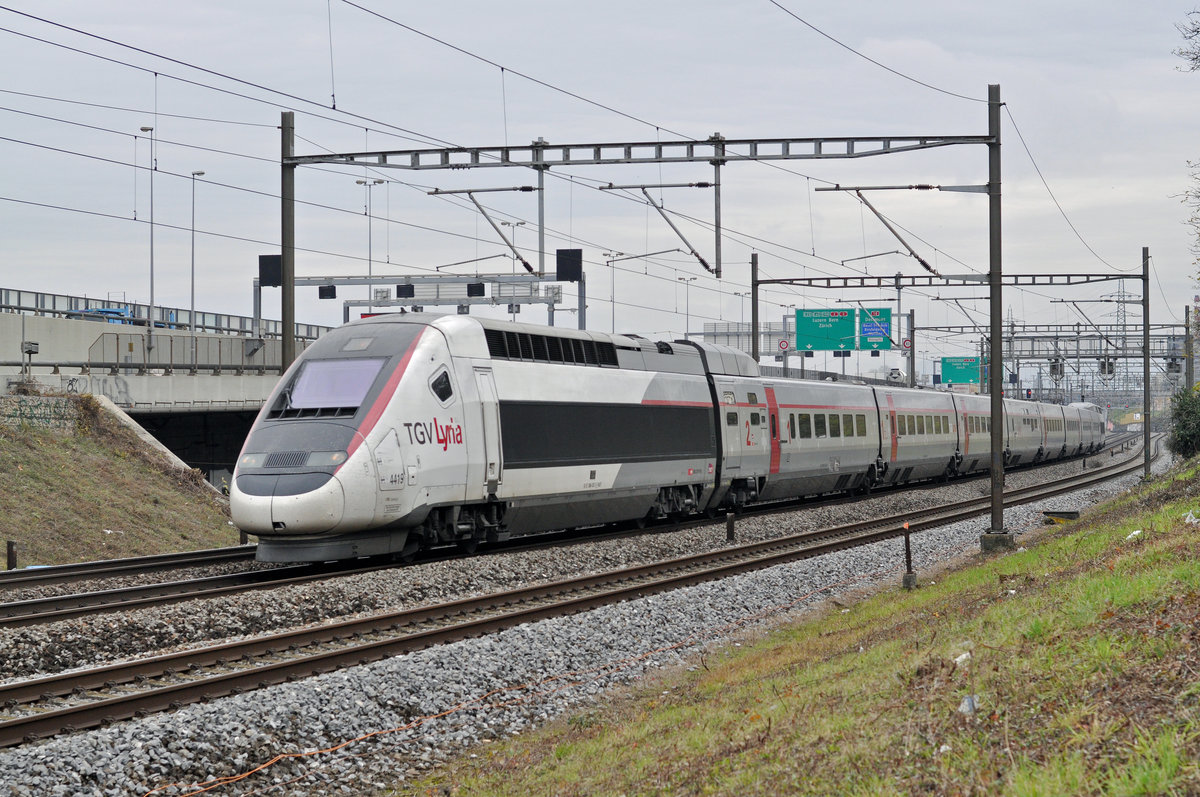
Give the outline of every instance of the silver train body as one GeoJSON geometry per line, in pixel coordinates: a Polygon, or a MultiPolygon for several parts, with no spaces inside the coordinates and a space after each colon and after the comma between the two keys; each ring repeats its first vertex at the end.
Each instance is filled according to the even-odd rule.
{"type": "MultiPolygon", "coordinates": [[[[430,545],[463,545],[549,530],[735,508],[749,502],[856,489],[983,471],[990,467],[990,398],[904,388],[762,378],[753,359],[735,349],[696,342],[655,343],[639,337],[556,329],[460,316],[389,315],[358,321],[329,332],[308,348],[283,377],[249,433],[233,478],[230,498],[234,524],[259,538],[259,560],[316,561],[391,553],[406,554],[430,545]]],[[[1105,420],[1095,407],[1004,400],[1004,463],[1014,465],[1089,453],[1103,446],[1105,420]]]]}

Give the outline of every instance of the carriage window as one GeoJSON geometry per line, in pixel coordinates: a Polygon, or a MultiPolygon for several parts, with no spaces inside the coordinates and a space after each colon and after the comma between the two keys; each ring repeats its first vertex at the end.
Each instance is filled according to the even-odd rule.
{"type": "Polygon", "coordinates": [[[814,414],[815,437],[820,438],[824,438],[827,436],[826,431],[826,416],[822,414],[814,414]]]}
{"type": "Polygon", "coordinates": [[[862,437],[866,437],[866,418],[865,414],[856,414],[855,419],[856,431],[858,436],[862,437]]]}
{"type": "Polygon", "coordinates": [[[912,415],[908,415],[907,418],[908,433],[911,435],[914,435],[918,433],[918,429],[916,423],[916,418],[912,415]]]}
{"type": "Polygon", "coordinates": [[[838,414],[831,414],[829,417],[829,435],[831,438],[840,437],[840,419],[838,414]]]}
{"type": "Polygon", "coordinates": [[[916,416],[917,426],[917,434],[921,435],[925,435],[925,416],[916,416]]]}
{"type": "Polygon", "coordinates": [[[937,434],[943,434],[942,420],[942,416],[934,416],[933,421],[934,432],[937,434]]]}
{"type": "Polygon", "coordinates": [[[751,426],[757,427],[760,423],[760,417],[759,413],[755,412],[750,414],[750,422],[751,426]]]}
{"type": "Polygon", "coordinates": [[[943,416],[943,430],[947,433],[951,433],[952,429],[949,423],[949,416],[943,416]]]}
{"type": "Polygon", "coordinates": [[[807,439],[812,437],[811,420],[811,416],[806,413],[801,413],[798,417],[799,438],[807,439]]]}
{"type": "Polygon", "coordinates": [[[844,431],[844,436],[849,437],[854,436],[854,416],[850,414],[843,415],[842,424],[844,431]]]}
{"type": "Polygon", "coordinates": [[[933,434],[935,430],[933,417],[934,416],[930,415],[926,417],[926,429],[929,434],[933,434]]]}
{"type": "Polygon", "coordinates": [[[790,438],[795,439],[796,437],[796,432],[795,413],[789,415],[789,434],[790,438]]]}
{"type": "Polygon", "coordinates": [[[902,436],[907,434],[906,418],[903,414],[896,416],[896,434],[902,436]]]}
{"type": "Polygon", "coordinates": [[[727,412],[726,416],[726,420],[727,426],[736,427],[738,424],[738,412],[727,412]]]}
{"type": "Polygon", "coordinates": [[[757,394],[754,392],[748,392],[748,403],[753,404],[757,404],[758,402],[757,394]]]}

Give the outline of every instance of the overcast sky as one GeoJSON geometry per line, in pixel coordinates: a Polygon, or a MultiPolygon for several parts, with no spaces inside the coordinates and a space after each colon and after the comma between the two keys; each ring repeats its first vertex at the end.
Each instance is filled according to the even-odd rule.
{"type": "MultiPolygon", "coordinates": [[[[1191,234],[1179,196],[1189,185],[1189,159],[1200,160],[1200,74],[1182,73],[1177,29],[1193,6],[1174,2],[780,2],[822,32],[902,76],[854,54],[766,0],[628,2],[345,2],[338,0],[176,3],[44,0],[10,4],[0,12],[0,107],[3,111],[0,287],[147,301],[150,281],[150,146],[141,126],[155,127],[155,299],[158,304],[188,307],[193,170],[206,172],[195,184],[197,307],[249,315],[258,254],[279,251],[279,112],[296,110],[297,154],[461,145],[667,141],[683,139],[909,135],[986,135],[988,83],[1000,84],[1003,102],[1004,273],[1139,273],[1142,246],[1153,256],[1152,322],[1179,322],[1195,292],[1191,234]],[[1075,228],[1068,226],[1033,164],[1075,228]]],[[[596,191],[598,183],[653,184],[711,180],[708,164],[555,169],[546,180],[546,250],[581,247],[589,282],[588,327],[675,338],[708,322],[741,320],[751,251],[759,252],[763,278],[925,273],[912,257],[886,253],[904,247],[851,195],[813,190],[822,185],[977,184],[987,181],[986,147],[964,146],[851,160],[732,164],[722,169],[723,279],[718,281],[682,252],[607,266],[605,251],[638,255],[683,245],[642,196],[596,191]]],[[[515,186],[537,181],[527,169],[412,171],[317,166],[297,174],[297,275],[360,275],[381,274],[427,274],[440,264],[489,257],[450,273],[512,272],[502,243],[465,197],[428,197],[427,190],[515,186]],[[372,190],[370,222],[363,177],[390,181],[372,190]]],[[[891,191],[868,196],[916,250],[944,273],[987,272],[987,200],[982,195],[891,191]]],[[[1140,297],[1140,282],[1128,281],[1072,289],[1005,290],[1005,307],[1019,323],[1115,322],[1116,303],[1068,305],[1050,300],[1111,298],[1122,285],[1140,297]]],[[[713,259],[713,198],[709,189],[652,191],[703,257],[713,259]]],[[[933,299],[940,291],[904,292],[921,325],[987,324],[983,292],[958,289],[961,305],[933,299]]],[[[537,198],[528,192],[479,194],[494,218],[515,224],[517,246],[536,263],[537,198]]],[[[811,292],[782,288],[765,292],[764,318],[779,319],[786,307],[882,298],[873,291],[811,292]]],[[[366,289],[339,289],[339,301],[319,301],[313,288],[298,292],[298,321],[339,324],[343,298],[366,298],[366,289]]],[[[919,341],[923,356],[970,354],[970,338],[919,341]]],[[[265,292],[266,316],[278,318],[278,290],[265,292]]],[[[520,319],[544,323],[544,311],[527,306],[520,319]]],[[[556,323],[573,327],[574,315],[560,311],[556,323]]],[[[576,306],[568,284],[563,305],[576,306]]]]}

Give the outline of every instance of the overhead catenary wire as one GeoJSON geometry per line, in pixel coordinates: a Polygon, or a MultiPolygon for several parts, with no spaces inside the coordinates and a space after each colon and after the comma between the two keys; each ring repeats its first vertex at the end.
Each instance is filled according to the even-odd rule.
{"type": "Polygon", "coordinates": [[[786,7],[776,0],[767,0],[771,4],[778,8],[787,15],[838,46],[890,73],[903,79],[945,95],[978,103],[987,103],[986,99],[979,98],[961,94],[943,89],[901,72],[878,61],[853,48],[836,38],[815,26],[786,7]]]}
{"type": "MultiPolygon", "coordinates": [[[[218,71],[198,66],[182,60],[172,58],[141,48],[84,31],[80,29],[0,6],[0,10],[6,10],[38,21],[135,51],[153,57],[161,58],[169,62],[195,69],[205,73],[250,86],[294,100],[313,105],[320,105],[314,101],[296,95],[281,91],[250,81],[245,81],[218,71]]],[[[494,66],[499,66],[495,62],[437,38],[404,24],[375,13],[364,7],[353,3],[348,3],[356,8],[375,15],[414,33],[438,42],[438,43],[494,66]]],[[[513,73],[539,84],[551,88],[564,94],[646,124],[654,124],[634,116],[609,107],[605,104],[594,101],[549,83],[520,72],[513,73]]],[[[119,64],[146,72],[152,71],[146,68],[124,62],[64,45],[58,43],[9,30],[9,32],[69,50],[119,64]]],[[[174,76],[166,75],[172,79],[219,91],[251,100],[262,102],[263,100],[225,89],[210,86],[174,76]]],[[[413,131],[373,120],[370,120],[385,127],[402,130],[407,133],[418,135],[413,131]]],[[[785,172],[808,177],[795,171],[767,163],[766,165],[780,168],[785,172]]],[[[368,119],[370,118],[357,114],[347,114],[357,119],[368,119]]],[[[427,137],[439,143],[454,145],[433,137],[427,137]]],[[[687,137],[680,133],[663,127],[676,136],[687,137]]],[[[335,120],[321,115],[321,118],[348,123],[343,120],[335,120]]],[[[654,125],[657,131],[660,126],[654,125]]],[[[159,72],[154,71],[157,78],[159,72]]],[[[389,134],[393,134],[386,131],[380,131],[389,134]]],[[[830,181],[820,180],[827,183],[830,181]]]]}
{"type": "Polygon", "coordinates": [[[1044,187],[1054,204],[1072,232],[1090,253],[1098,260],[1106,266],[1115,271],[1132,271],[1133,269],[1124,270],[1114,266],[1096,252],[1090,244],[1084,239],[1068,216],[1049,185],[1041,169],[1037,163],[1008,105],[1004,104],[1005,111],[1028,157],[1044,187]]]}
{"type": "MultiPolygon", "coordinates": [[[[170,62],[180,64],[189,68],[197,69],[206,73],[219,77],[223,79],[235,81],[244,85],[252,86],[258,90],[265,91],[302,103],[308,104],[324,108],[324,105],[305,98],[276,90],[266,86],[249,81],[245,81],[219,71],[207,69],[178,59],[173,59],[151,51],[129,45],[82,31],[78,29],[56,23],[28,14],[27,14],[4,7],[0,7],[4,10],[19,14],[23,16],[63,28],[86,36],[91,36],[100,40],[108,42],[115,45],[128,48],[138,52],[158,58],[164,58],[170,62]]],[[[519,72],[513,72],[523,78],[531,80],[537,83],[561,92],[566,95],[584,102],[588,102],[607,111],[614,112],[641,123],[649,124],[653,123],[631,114],[627,114],[617,109],[611,107],[603,103],[600,103],[573,92],[562,89],[546,81],[542,81],[519,72]]],[[[440,139],[435,136],[428,136],[411,130],[375,120],[365,116],[356,114],[351,114],[354,118],[361,119],[368,119],[373,123],[388,129],[382,129],[378,131],[385,135],[398,135],[392,131],[399,130],[411,135],[420,137],[411,140],[418,140],[424,143],[433,142],[447,144],[454,146],[451,142],[447,142],[440,139]]],[[[17,35],[26,36],[35,40],[44,42],[57,47],[62,47],[69,50],[109,61],[130,68],[157,75],[160,74],[158,71],[120,61],[115,59],[111,59],[104,56],[79,50],[68,46],[35,37],[29,37],[27,34],[19,33],[15,31],[8,31],[17,35]]],[[[271,103],[261,98],[230,91],[219,87],[209,85],[199,82],[164,74],[163,77],[202,87],[210,90],[219,91],[246,99],[251,101],[270,104],[278,106],[278,103],[271,103]]],[[[428,37],[432,38],[445,46],[451,47],[474,58],[478,58],[482,61],[498,66],[494,61],[490,61],[455,45],[436,39],[436,37],[428,37]]],[[[343,124],[352,124],[344,119],[333,118],[327,115],[317,114],[310,111],[301,111],[316,117],[343,124]]],[[[811,249],[811,253],[802,251],[791,247],[785,247],[799,254],[803,254],[806,257],[817,257],[815,254],[815,231],[812,236],[811,249]]],[[[582,183],[586,183],[588,179],[576,176],[568,176],[556,175],[552,174],[555,177],[562,177],[571,181],[573,185],[577,179],[582,183]]],[[[401,23],[397,23],[402,27],[422,36],[427,36],[429,35],[401,23]]],[[[788,169],[782,169],[783,171],[805,177],[809,179],[820,179],[818,178],[811,178],[798,172],[788,169]]],[[[759,238],[764,244],[774,247],[782,245],[777,242],[772,242],[759,238]]],[[[374,13],[362,6],[354,3],[346,3],[368,13],[374,13]]],[[[682,135],[656,124],[655,125],[656,130],[665,129],[676,135],[682,135]]],[[[808,267],[805,263],[794,261],[789,261],[794,263],[803,269],[808,267]]],[[[829,258],[816,258],[819,260],[830,263],[835,262],[829,258]]],[[[979,102],[982,101],[975,98],[963,97],[979,102]]],[[[769,166],[777,167],[777,164],[764,163],[769,166]]],[[[809,210],[811,218],[812,213],[811,202],[809,210]]],[[[274,125],[261,125],[264,127],[270,127],[274,125]]],[[[338,111],[339,115],[346,112],[338,111]]],[[[922,295],[918,290],[916,295],[922,295]]],[[[501,70],[507,67],[500,66],[501,70]]],[[[392,222],[391,218],[386,221],[392,222]]],[[[855,52],[860,56],[863,54],[855,52]]],[[[821,180],[821,182],[829,182],[827,181],[821,180]]],[[[1040,295],[1035,292],[1034,295],[1040,295]]],[[[952,94],[952,92],[943,92],[948,93],[952,94]]],[[[927,244],[929,242],[922,241],[927,244]]],[[[317,206],[316,203],[311,203],[317,206]]]]}

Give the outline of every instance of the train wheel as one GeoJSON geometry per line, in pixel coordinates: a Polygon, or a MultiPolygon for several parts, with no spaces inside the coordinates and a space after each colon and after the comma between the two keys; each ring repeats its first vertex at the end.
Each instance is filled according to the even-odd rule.
{"type": "Polygon", "coordinates": [[[457,549],[461,552],[468,555],[474,554],[477,549],[479,541],[473,536],[470,537],[459,539],[456,544],[457,549]]]}

